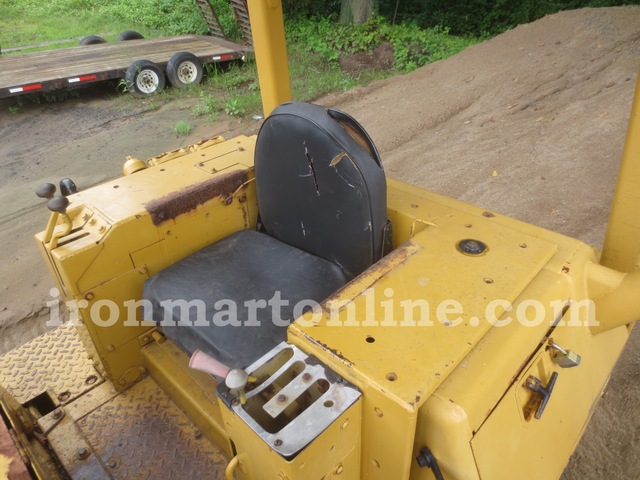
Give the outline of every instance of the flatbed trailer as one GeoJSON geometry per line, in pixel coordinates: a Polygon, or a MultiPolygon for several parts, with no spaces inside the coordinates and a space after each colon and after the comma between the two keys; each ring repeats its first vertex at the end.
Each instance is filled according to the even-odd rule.
{"type": "Polygon", "coordinates": [[[0,56],[0,98],[7,98],[24,94],[76,87],[80,85],[102,81],[123,78],[128,68],[135,62],[141,60],[148,60],[156,64],[164,70],[170,59],[176,52],[188,52],[196,56],[204,64],[241,60],[250,48],[215,37],[194,35],[175,36],[88,45],[14,55],[0,56]]]}

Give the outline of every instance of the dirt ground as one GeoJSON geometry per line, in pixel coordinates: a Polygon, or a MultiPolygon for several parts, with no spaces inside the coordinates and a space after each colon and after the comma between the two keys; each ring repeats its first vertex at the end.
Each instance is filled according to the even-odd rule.
{"type": "MultiPolygon", "coordinates": [[[[602,243],[640,61],[640,6],[564,12],[518,28],[407,75],[386,80],[318,101],[343,109],[361,121],[379,147],[388,175],[582,240],[598,248],[602,243]]],[[[197,126],[188,137],[178,137],[170,131],[176,121],[190,118],[190,104],[182,99],[155,109],[150,101],[108,100],[94,90],[81,93],[80,98],[47,105],[24,105],[16,115],[9,112],[10,102],[0,102],[0,238],[4,246],[0,253],[0,354],[42,332],[52,283],[31,237],[46,226],[47,210],[33,192],[39,183],[71,176],[81,189],[119,175],[126,154],[144,158],[212,136],[257,132],[259,121],[226,119],[213,125],[190,119],[197,126]]],[[[566,479],[640,479],[640,332],[636,329],[565,473],[566,479]]]]}

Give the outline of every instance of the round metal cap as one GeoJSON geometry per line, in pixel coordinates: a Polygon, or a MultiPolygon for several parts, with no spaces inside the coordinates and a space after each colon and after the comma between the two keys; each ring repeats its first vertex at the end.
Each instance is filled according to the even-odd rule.
{"type": "Polygon", "coordinates": [[[460,241],[459,241],[456,247],[463,254],[475,256],[484,254],[488,250],[488,246],[483,242],[479,240],[473,239],[465,239],[460,241]]]}

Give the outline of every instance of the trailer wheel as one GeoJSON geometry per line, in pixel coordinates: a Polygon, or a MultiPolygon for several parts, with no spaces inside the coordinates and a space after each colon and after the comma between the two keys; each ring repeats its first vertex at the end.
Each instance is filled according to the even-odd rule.
{"type": "Polygon", "coordinates": [[[116,40],[117,41],[123,41],[140,39],[144,39],[143,35],[135,31],[131,30],[126,30],[119,34],[116,40]]]}
{"type": "Polygon", "coordinates": [[[163,90],[165,86],[165,77],[161,68],[153,62],[146,60],[138,60],[131,64],[127,69],[125,73],[125,82],[128,90],[135,96],[141,97],[153,95],[163,90]]]}
{"type": "Polygon", "coordinates": [[[193,84],[199,84],[203,76],[203,66],[199,59],[194,55],[188,52],[178,52],[171,56],[166,68],[167,76],[170,82],[174,87],[183,88],[193,84]]]}
{"type": "Polygon", "coordinates": [[[95,35],[90,35],[81,39],[79,43],[80,46],[97,44],[106,43],[106,40],[99,36],[95,35]]]}

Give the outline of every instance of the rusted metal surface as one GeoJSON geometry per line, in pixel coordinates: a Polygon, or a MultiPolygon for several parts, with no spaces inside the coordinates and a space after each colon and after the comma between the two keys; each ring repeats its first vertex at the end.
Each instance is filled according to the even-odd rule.
{"type": "Polygon", "coordinates": [[[168,220],[175,218],[180,215],[190,211],[210,200],[217,197],[222,197],[223,201],[228,199],[232,199],[231,195],[248,180],[248,174],[246,170],[236,170],[229,173],[219,175],[200,183],[188,187],[147,203],[145,206],[151,217],[153,224],[157,226],[168,220]]]}
{"type": "Polygon", "coordinates": [[[13,480],[30,480],[31,478],[24,464],[20,454],[13,441],[9,431],[5,425],[4,422],[0,421],[0,478],[7,478],[13,480]]]}
{"type": "Polygon", "coordinates": [[[86,353],[74,327],[70,325],[65,325],[43,335],[0,357],[0,383],[21,405],[48,390],[57,404],[66,404],[104,381],[94,368],[86,353]]]}

